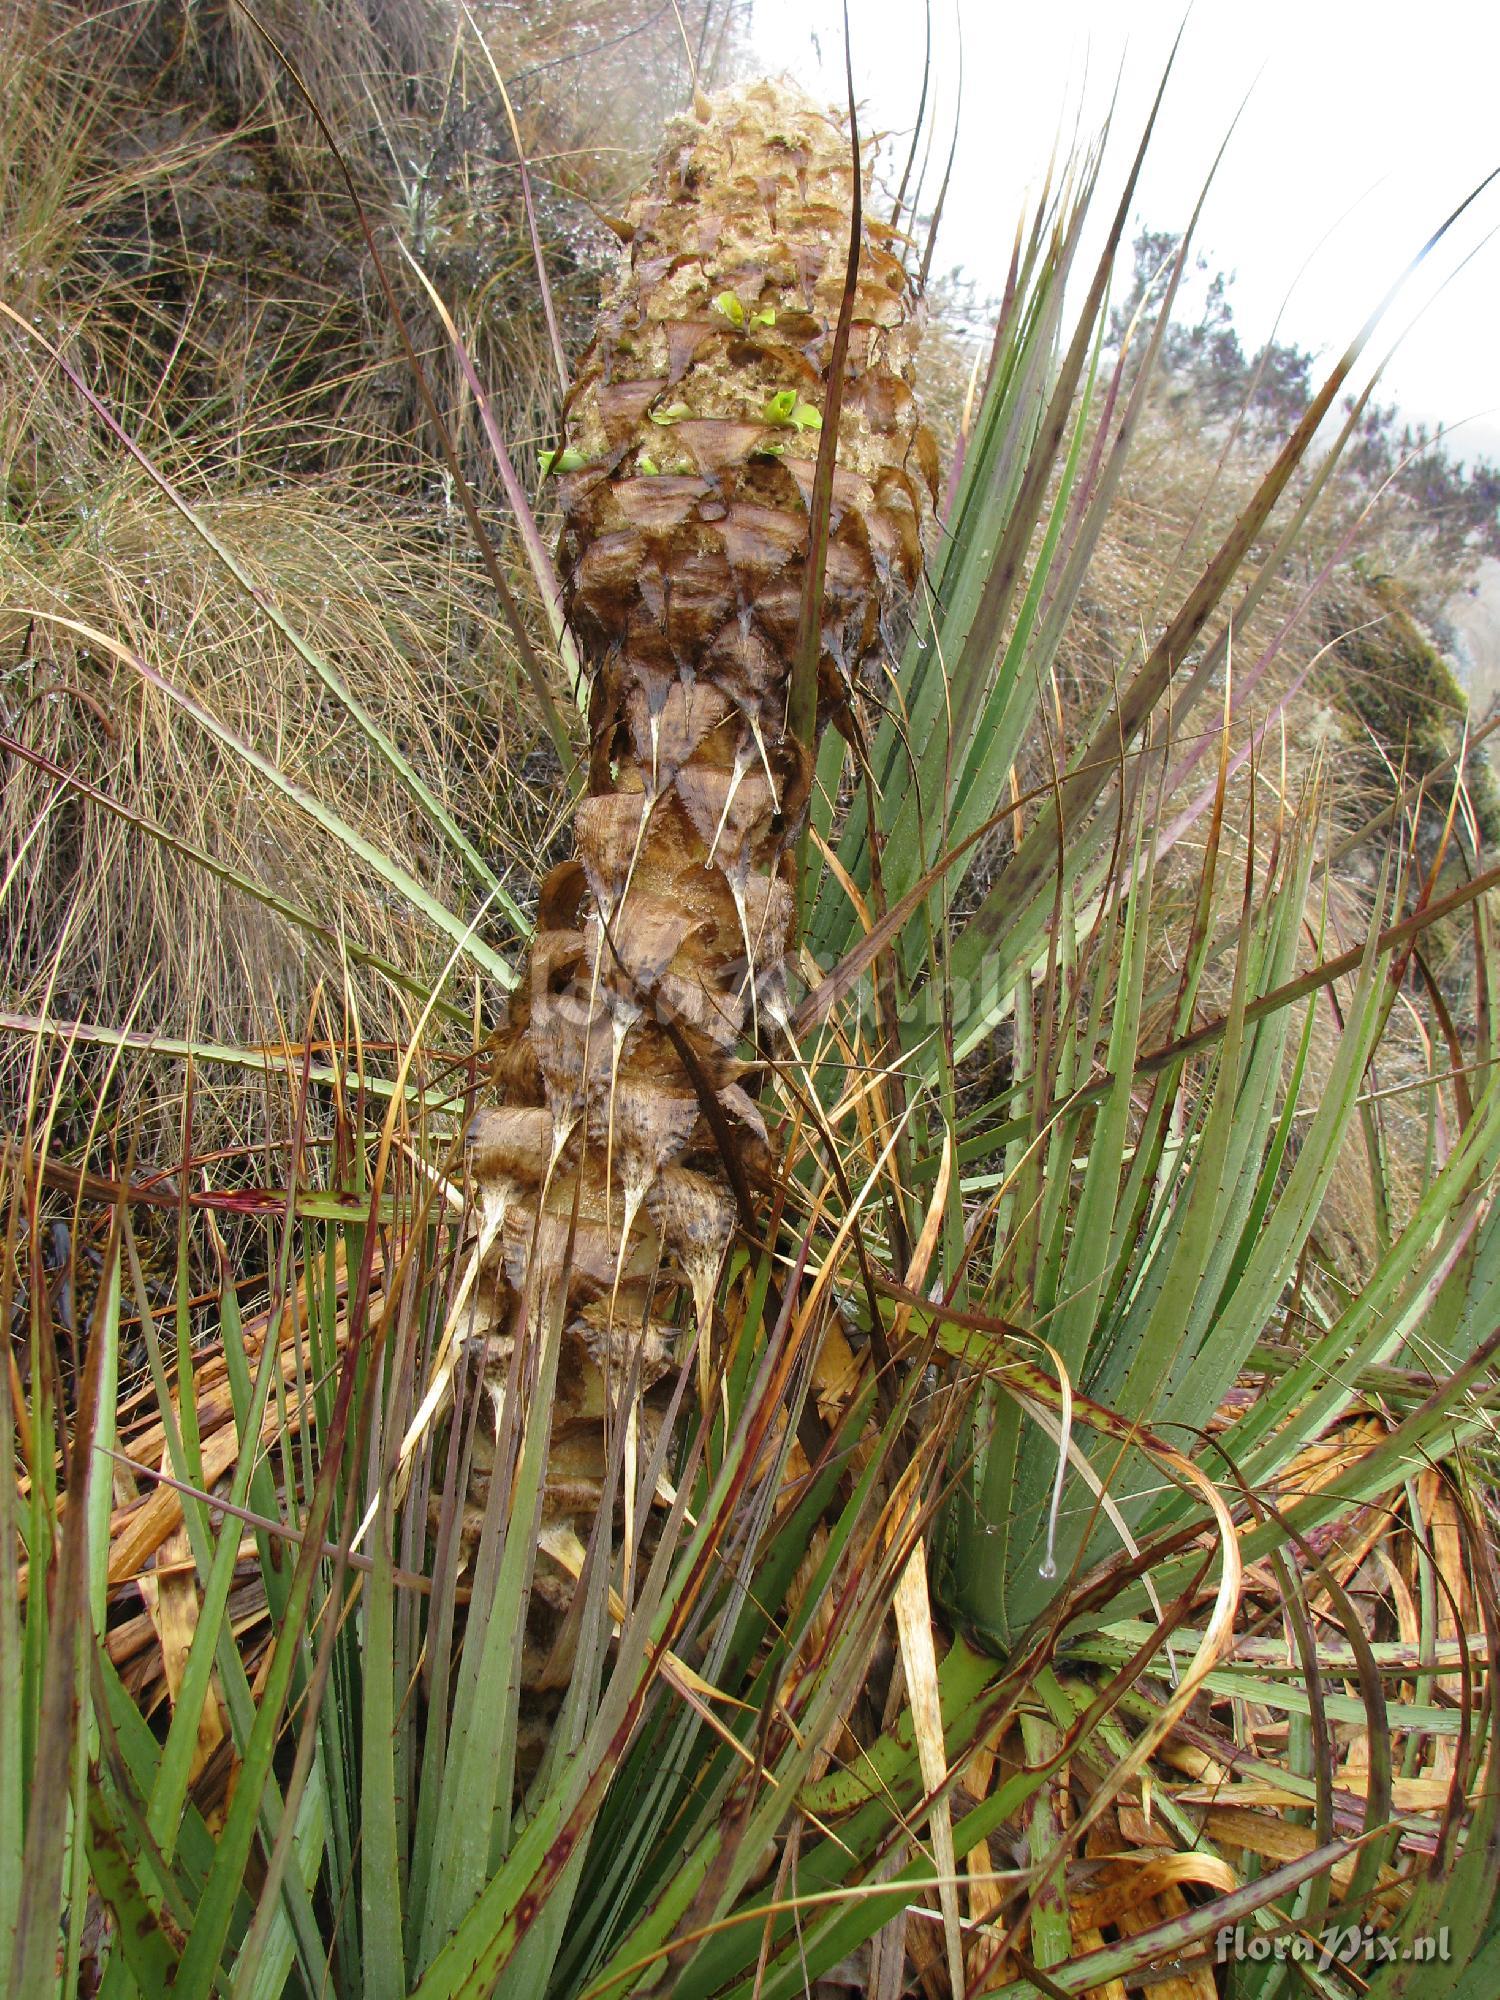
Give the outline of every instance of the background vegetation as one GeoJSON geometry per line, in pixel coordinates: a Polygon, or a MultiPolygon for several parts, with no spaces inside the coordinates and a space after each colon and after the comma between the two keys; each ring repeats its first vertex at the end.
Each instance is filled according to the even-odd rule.
{"type": "MultiPolygon", "coordinates": [[[[5,1266],[15,1480],[0,1497],[0,1942],[14,1993],[1089,1993],[1117,2000],[1152,1966],[1163,1996],[1487,1995],[1496,1984],[1492,1493],[1500,1103],[1494,1078],[1493,784],[1440,646],[1437,607],[1497,534],[1493,467],[1462,476],[1370,395],[1281,346],[1246,358],[1217,278],[1200,316],[1172,317],[1192,241],[1144,234],[1117,274],[1074,267],[1097,159],[1079,159],[1020,233],[1012,282],[976,351],[970,316],[934,331],[927,364],[952,502],[923,598],[866,710],[869,783],[840,741],[824,752],[795,1053],[767,1066],[781,1192],[738,1250],[718,1300],[724,1353],[705,1403],[686,1377],[659,1540],[632,1575],[605,1512],[591,1546],[534,1551],[522,1497],[459,1530],[474,1423],[461,1335],[474,1243],[457,1140],[567,812],[582,723],[523,496],[548,534],[561,381],[588,334],[621,212],[673,110],[736,73],[737,6],[340,0],[260,10],[280,55],[236,6],[24,4],[0,21],[0,692],[5,1266]],[[1213,1964],[1212,1939],[1236,1922],[1254,1939],[1365,1926],[1397,1947],[1448,1926],[1447,1963],[1213,1964]],[[508,1652],[537,1577],[578,1579],[576,1664],[539,1727],[508,1652]]],[[[518,1497],[547,1479],[545,1395],[512,1445],[518,1497]]]]}

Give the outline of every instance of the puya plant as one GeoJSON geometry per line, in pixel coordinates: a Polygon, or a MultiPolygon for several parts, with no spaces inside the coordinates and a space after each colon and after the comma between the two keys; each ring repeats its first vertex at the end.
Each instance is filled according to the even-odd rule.
{"type": "MultiPolygon", "coordinates": [[[[298,1152],[266,1245],[269,1310],[247,1323],[225,1268],[210,1340],[194,1340],[192,1255],[214,1207],[180,1192],[174,1353],[163,1352],[118,1185],[77,1405],[57,1407],[46,1287],[27,1287],[26,1483],[4,1530],[30,1563],[0,1604],[6,1754],[4,1924],[18,1994],[72,1990],[88,1958],[112,1993],[797,1994],[857,1953],[870,1991],[1105,1992],[1172,1958],[1189,1993],[1212,1992],[1211,1941],[1240,1924],[1253,1944],[1334,1921],[1457,1938],[1422,1990],[1453,1990],[1484,1926],[1497,1830],[1493,1799],[1469,1805],[1489,1742],[1495,1593],[1471,1495],[1409,1491],[1416,1468],[1485,1435],[1494,1269],[1494,1092],[1430,1093],[1436,1174],[1366,1285],[1342,1293],[1316,1255],[1317,1208],[1411,950],[1437,905],[1394,872],[1362,948],[1298,969],[1321,822],[1311,793],[1266,861],[1247,832],[1238,919],[1222,928],[1230,759],[1169,817],[1182,725],[1230,650],[1208,625],[1234,581],[1252,603],[1318,494],[1311,481],[1258,571],[1244,567],[1316,426],[1308,426],[1036,807],[1015,786],[1150,375],[1103,359],[1104,300],[1130,190],[1069,338],[1062,295],[1096,168],[1086,165],[1021,241],[982,406],[912,637],[875,702],[860,683],[915,575],[932,473],[912,399],[910,287],[842,132],[795,92],[768,85],[680,121],[634,217],[631,261],[580,371],[559,456],[566,606],[592,678],[591,761],[571,859],[550,876],[488,1083],[432,1088],[428,1019],[390,1075],[334,1064],[304,1082],[337,1106],[336,1176],[298,1152]],[[1371,1639],[1328,1533],[1400,1506],[1412,1629],[1371,1639]],[[1160,870],[1200,818],[1210,830],[1175,985],[1151,948],[1160,870]],[[1305,1135],[1297,1127],[1315,1005],[1349,975],[1334,1071],[1305,1135]],[[169,1719],[157,1727],[123,1604],[152,1566],[169,1719]],[[113,1410],[125,1320],[137,1319],[154,1387],[137,1435],[113,1410]],[[982,894],[958,900],[984,831],[1003,813],[1016,837],[982,894]],[[1305,1455],[1378,1394],[1383,1421],[1329,1468],[1305,1455]],[[1009,1023],[1009,1073],[976,1092],[962,1059],[1009,1023]],[[1203,1443],[1247,1362],[1266,1393],[1203,1443]],[[1277,1590],[1288,1623],[1236,1636],[1277,1590]],[[1236,1738],[1245,1703],[1292,1722],[1236,1738]],[[1423,1382],[1419,1335],[1439,1340],[1449,1369],[1423,1382]],[[1202,1001],[1227,957],[1228,1001],[1205,1022],[1202,1001]],[[1290,1294],[1305,1338],[1277,1339],[1290,1294]]],[[[43,1172],[9,1155],[12,1245],[35,1238],[43,1172]]],[[[1261,2000],[1283,1977],[1267,1949],[1231,1968],[1232,1991],[1261,2000]]],[[[1351,1990],[1333,1964],[1296,1974],[1324,1996],[1351,1990]]],[[[1476,951],[1493,965],[1477,868],[1476,951]]]]}
{"type": "Polygon", "coordinates": [[[785,1036],[797,858],[811,790],[814,737],[880,643],[883,616],[916,579],[933,457],[911,394],[914,301],[900,261],[866,234],[848,249],[851,162],[845,138],[794,91],[761,84],[675,136],[631,217],[630,266],[581,365],[565,417],[579,469],[561,475],[567,615],[591,669],[589,777],[574,820],[574,854],[545,880],[529,969],[498,1040],[497,1095],[468,1129],[468,1162],[480,1206],[487,1378],[502,1411],[541,1369],[554,1432],[549,1491],[571,1495],[560,1516],[585,1536],[602,1508],[602,1472],[616,1428],[624,1435],[631,1518],[649,1517],[664,1402],[683,1346],[695,1352],[698,1395],[711,1408],[718,1282],[736,1232],[761,1240],[773,1172],[764,1113],[745,1086],[747,1041],[785,1036]],[[826,426],[795,421],[807,395],[830,398],[826,426]],[[656,470],[663,427],[681,470],[656,470]]]}

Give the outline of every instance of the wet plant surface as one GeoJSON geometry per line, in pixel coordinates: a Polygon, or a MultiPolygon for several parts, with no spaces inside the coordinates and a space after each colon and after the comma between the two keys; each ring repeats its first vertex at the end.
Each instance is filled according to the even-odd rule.
{"type": "Polygon", "coordinates": [[[1005,300],[918,338],[927,228],[844,122],[784,83],[718,93],[736,66],[735,7],[340,5],[266,15],[141,3],[105,18],[65,4],[18,9],[0,127],[0,374],[4,1262],[13,1476],[0,1490],[0,1952],[16,1995],[1009,1995],[1482,1999],[1495,1983],[1493,1426],[1500,1262],[1491,781],[1420,618],[1451,580],[1454,543],[1380,490],[1389,431],[1353,348],[1327,373],[1173,321],[1190,236],[1124,273],[1134,180],[1085,149],[1025,219],[1005,300]],[[1311,452],[1341,422],[1346,468],[1311,452]]]}

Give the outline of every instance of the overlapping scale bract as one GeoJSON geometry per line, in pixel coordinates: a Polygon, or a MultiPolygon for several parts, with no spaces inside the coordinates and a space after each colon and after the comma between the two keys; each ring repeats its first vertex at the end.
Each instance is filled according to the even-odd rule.
{"type": "MultiPolygon", "coordinates": [[[[677,122],[633,212],[629,265],[605,306],[566,411],[562,560],[567,613],[592,676],[590,775],[575,821],[575,857],[546,879],[528,977],[498,1038],[495,1099],[470,1130],[469,1168],[493,1240],[483,1308],[491,1389],[500,1398],[519,1327],[560,1311],[564,1330],[547,1497],[548,1518],[586,1529],[599,1501],[607,1426],[630,1420],[633,1465],[647,1463],[668,1372],[693,1341],[711,1341],[711,1302],[736,1219],[722,1145],[738,1151],[746,1185],[764,1184],[766,1130],[744,1076],[755,1045],[781,1020],[793,907],[793,861],[811,780],[809,755],[786,734],[786,708],[809,550],[809,510],[848,252],[853,165],[846,133],[793,87],[763,82],[677,122]]],[[[933,449],[913,401],[914,300],[898,257],[865,229],[845,374],[821,621],[820,723],[881,649],[892,612],[916,579],[934,472],[933,449]]],[[[542,1681],[557,1670],[538,1644],[527,1671],[542,1681]]],[[[484,1501],[483,1463],[470,1499],[484,1501]]]]}

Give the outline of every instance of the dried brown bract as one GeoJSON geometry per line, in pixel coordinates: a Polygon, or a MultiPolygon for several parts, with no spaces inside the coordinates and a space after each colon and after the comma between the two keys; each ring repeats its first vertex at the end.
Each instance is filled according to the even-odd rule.
{"type": "MultiPolygon", "coordinates": [[[[470,1169],[495,1226],[487,1369],[498,1397],[519,1329],[560,1324],[562,1344],[545,1515],[586,1535],[602,1493],[608,1426],[629,1423],[628,1483],[659,1433],[658,1406],[673,1364],[693,1342],[707,1355],[713,1295],[737,1221],[732,1181],[751,1186],[766,1159],[767,1128],[741,1080],[754,1043],[782,1022],[797,848],[811,785],[806,752],[787,733],[787,698],[810,542],[809,509],[848,254],[853,164],[847,134],[792,87],[762,82],[672,127],[651,183],[632,207],[629,263],[582,361],[567,413],[562,556],[567,612],[592,675],[590,783],[575,820],[575,857],[547,879],[529,973],[499,1039],[498,1100],[471,1131],[470,1169]]],[[[826,723],[882,645],[882,618],[916,581],[935,465],[911,389],[917,305],[902,265],[870,228],[864,232],[841,407],[821,628],[818,721],[826,723]]]]}

